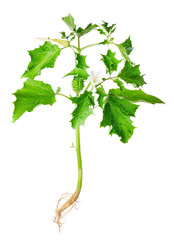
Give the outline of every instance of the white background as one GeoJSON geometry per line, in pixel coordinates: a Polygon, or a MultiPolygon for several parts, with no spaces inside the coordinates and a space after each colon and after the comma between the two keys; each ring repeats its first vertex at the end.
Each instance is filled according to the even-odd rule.
{"type": "MultiPolygon", "coordinates": [[[[174,179],[173,128],[173,64],[174,46],[173,24],[174,20],[171,0],[161,1],[152,0],[140,1],[133,0],[111,1],[60,1],[52,0],[46,1],[34,0],[26,1],[2,1],[0,6],[1,44],[0,64],[1,74],[1,90],[0,99],[1,113],[0,136],[1,140],[0,165],[0,239],[4,240],[59,239],[84,239],[151,240],[174,240],[174,179]],[[63,192],[73,192],[76,186],[77,170],[75,150],[70,147],[74,139],[74,132],[69,122],[73,108],[69,101],[61,97],[57,97],[57,102],[52,106],[40,106],[31,113],[26,113],[15,123],[11,124],[11,118],[15,97],[11,94],[23,86],[23,81],[20,77],[26,68],[30,60],[27,52],[42,44],[34,39],[38,37],[59,37],[58,31],[70,31],[60,19],[69,12],[73,15],[78,26],[86,27],[89,22],[98,23],[102,20],[117,24],[117,29],[114,35],[117,43],[123,42],[130,34],[135,51],[131,54],[131,58],[136,64],[141,64],[140,68],[145,77],[147,84],[142,88],[145,92],[156,95],[164,101],[165,105],[160,105],[141,104],[134,120],[135,132],[128,144],[122,144],[117,136],[108,137],[108,129],[98,128],[102,117],[100,109],[96,109],[95,114],[87,119],[85,126],[81,128],[82,153],[84,173],[83,186],[78,205],[78,210],[74,210],[66,217],[61,234],[52,220],[57,201],[63,192]]],[[[45,69],[38,78],[53,85],[53,89],[60,85],[65,93],[71,92],[71,78],[61,78],[74,67],[74,58],[70,49],[66,49],[58,59],[54,69],[45,69]]],[[[103,65],[99,63],[100,53],[106,53],[106,46],[100,46],[83,52],[88,55],[87,63],[91,66],[91,70],[99,71],[103,65]]],[[[101,36],[94,31],[82,40],[82,45],[102,40],[101,36]]]]}

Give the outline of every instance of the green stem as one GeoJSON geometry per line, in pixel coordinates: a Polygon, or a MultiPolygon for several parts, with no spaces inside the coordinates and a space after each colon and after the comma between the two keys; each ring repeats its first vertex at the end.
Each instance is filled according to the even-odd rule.
{"type": "Polygon", "coordinates": [[[80,47],[80,37],[78,37],[78,51],[80,55],[82,49],[80,47]]]}
{"type": "Polygon", "coordinates": [[[57,95],[63,96],[64,97],[70,100],[71,99],[67,96],[63,94],[59,93],[55,95],[57,95]]]}
{"type": "Polygon", "coordinates": [[[99,43],[93,43],[95,44],[91,44],[86,46],[82,48],[81,47],[81,51],[87,48],[101,44],[99,43]]]}
{"type": "Polygon", "coordinates": [[[90,82],[89,82],[84,91],[84,92],[87,91],[91,84],[90,82]]]}
{"type": "Polygon", "coordinates": [[[76,192],[80,193],[82,185],[82,163],[81,154],[80,139],[80,130],[79,126],[76,130],[76,152],[77,156],[78,168],[78,180],[77,185],[76,192]]]}
{"type": "MultiPolygon", "coordinates": [[[[78,179],[76,191],[78,193],[80,193],[82,185],[82,161],[81,154],[80,139],[80,128],[79,126],[76,130],[76,152],[77,156],[78,170],[78,179]]],[[[79,54],[81,52],[80,45],[80,37],[78,37],[78,50],[79,54]]],[[[76,94],[78,98],[79,94],[79,93],[76,94]]]]}

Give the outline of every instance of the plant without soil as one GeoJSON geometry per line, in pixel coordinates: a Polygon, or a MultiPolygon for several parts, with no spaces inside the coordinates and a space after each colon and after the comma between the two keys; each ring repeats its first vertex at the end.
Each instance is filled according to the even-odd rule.
{"type": "Polygon", "coordinates": [[[70,33],[61,32],[61,39],[40,38],[45,43],[34,50],[29,51],[31,60],[26,70],[21,78],[26,78],[23,87],[14,93],[16,100],[14,103],[13,122],[20,118],[26,111],[31,112],[37,106],[41,104],[48,105],[53,105],[56,101],[56,96],[62,96],[66,98],[76,107],[72,113],[71,126],[75,131],[76,139],[76,143],[75,147],[77,156],[78,168],[78,178],[76,190],[73,194],[63,194],[59,200],[56,208],[54,220],[57,223],[60,231],[61,222],[60,219],[76,205],[82,186],[82,164],[80,144],[80,126],[84,124],[86,120],[93,112],[96,107],[100,107],[103,112],[103,118],[99,127],[109,127],[109,135],[117,134],[123,143],[127,143],[132,136],[135,128],[132,121],[131,117],[135,117],[135,113],[139,106],[136,102],[144,102],[153,104],[160,103],[165,103],[158,98],[143,92],[142,87],[145,83],[143,76],[138,68],[141,67],[130,60],[130,54],[133,49],[130,37],[121,43],[115,43],[113,35],[116,29],[116,24],[109,25],[103,21],[100,25],[89,23],[86,28],[77,27],[71,14],[62,19],[70,29],[70,33]],[[64,76],[72,76],[72,87],[73,93],[68,96],[62,93],[60,86],[55,92],[49,83],[47,84],[42,81],[36,80],[37,76],[41,74],[41,70],[47,68],[54,68],[55,62],[57,58],[66,48],[70,48],[74,52],[75,62],[75,68],[64,76]],[[86,62],[86,55],[82,55],[84,50],[99,45],[103,45],[106,49],[106,53],[101,55],[101,60],[106,71],[105,75],[101,77],[99,73],[96,74],[94,71],[88,72],[89,67],[86,62]],[[103,36],[103,40],[94,43],[86,46],[81,46],[80,41],[85,35],[94,30],[98,31],[99,37],[103,36]],[[105,89],[105,83],[110,80],[113,84],[113,88],[106,92],[105,89]],[[117,60],[117,54],[109,49],[112,44],[119,53],[121,57],[117,60]],[[129,86],[133,85],[134,89],[129,89],[124,86],[125,82],[129,86]],[[117,67],[123,65],[122,69],[118,73],[117,67]],[[95,102],[95,96],[98,96],[95,102]],[[73,43],[77,41],[76,45],[73,43]]]}

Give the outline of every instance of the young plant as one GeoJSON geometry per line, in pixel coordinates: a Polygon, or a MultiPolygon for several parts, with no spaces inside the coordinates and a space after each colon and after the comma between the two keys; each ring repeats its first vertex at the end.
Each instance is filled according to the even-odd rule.
{"type": "Polygon", "coordinates": [[[16,100],[14,103],[13,122],[20,118],[23,113],[32,111],[37,105],[44,104],[53,105],[56,101],[56,96],[62,96],[68,99],[75,107],[72,113],[71,126],[75,131],[76,139],[76,143],[75,147],[77,156],[78,168],[78,178],[76,190],[73,194],[66,194],[62,195],[58,202],[56,209],[56,214],[54,220],[58,225],[59,229],[61,225],[60,219],[75,206],[81,190],[82,184],[82,164],[80,144],[80,126],[84,124],[86,120],[93,112],[96,107],[100,107],[103,112],[103,118],[99,127],[109,127],[109,135],[117,134],[123,143],[127,143],[132,136],[135,128],[132,121],[131,117],[135,117],[135,113],[139,106],[136,102],[144,102],[153,104],[160,103],[165,103],[158,98],[144,92],[141,88],[145,83],[143,76],[140,71],[139,66],[134,64],[130,59],[130,54],[133,49],[130,37],[121,43],[115,43],[114,39],[112,35],[116,29],[116,24],[108,25],[108,23],[103,21],[100,25],[89,23],[86,28],[77,27],[71,14],[63,18],[62,19],[70,29],[70,33],[61,32],[61,39],[40,39],[46,42],[34,50],[28,51],[31,59],[26,71],[23,73],[22,78],[26,78],[23,88],[19,89],[14,93],[16,100]],[[74,53],[75,61],[74,69],[64,76],[72,76],[72,89],[74,93],[68,96],[62,93],[59,86],[55,92],[51,85],[37,80],[37,76],[41,74],[42,69],[49,68],[54,68],[55,62],[57,58],[65,48],[71,48],[74,53]],[[98,74],[88,71],[89,67],[86,62],[86,55],[83,55],[83,50],[98,45],[106,45],[107,49],[106,54],[101,54],[101,60],[106,70],[106,75],[102,77],[98,74]],[[93,30],[97,30],[99,34],[105,37],[103,41],[85,46],[81,46],[80,39],[93,30]],[[106,92],[104,86],[107,81],[113,82],[113,88],[106,92]],[[110,49],[110,45],[114,45],[122,57],[117,60],[117,54],[110,49]],[[133,90],[126,88],[123,83],[127,83],[127,86],[133,85],[133,90]],[[123,66],[119,73],[117,69],[121,62],[123,66]],[[77,39],[77,45],[71,44],[77,39]],[[60,202],[64,199],[65,202],[60,206],[60,202]],[[95,102],[95,96],[98,96],[95,102]]]}

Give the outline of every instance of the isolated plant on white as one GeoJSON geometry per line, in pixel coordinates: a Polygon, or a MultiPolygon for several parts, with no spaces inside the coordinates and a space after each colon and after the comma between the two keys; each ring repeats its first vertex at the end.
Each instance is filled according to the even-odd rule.
{"type": "MultiPolygon", "coordinates": [[[[76,26],[74,19],[69,13],[67,16],[62,18],[64,22],[70,29],[69,33],[62,31],[60,39],[55,39],[41,38],[44,42],[44,44],[33,50],[28,51],[31,58],[31,60],[21,78],[27,78],[22,88],[17,90],[14,94],[16,98],[14,103],[13,122],[19,119],[26,111],[31,112],[37,106],[41,104],[46,105],[52,105],[56,102],[56,98],[63,97],[67,98],[74,106],[74,111],[72,112],[71,125],[75,132],[75,136],[76,142],[75,147],[77,156],[78,170],[78,178],[76,190],[73,194],[63,194],[58,201],[55,213],[54,221],[58,224],[59,230],[61,226],[61,218],[73,208],[76,204],[80,194],[82,185],[82,163],[80,141],[80,128],[85,122],[88,117],[94,112],[96,107],[99,107],[103,113],[103,118],[99,126],[102,127],[108,127],[110,135],[116,134],[124,144],[132,137],[135,127],[133,124],[132,117],[135,117],[135,113],[139,106],[137,102],[144,102],[152,104],[161,103],[165,103],[157,97],[148,94],[143,91],[142,87],[145,83],[144,78],[139,69],[140,66],[131,61],[130,56],[133,49],[130,37],[121,43],[116,43],[113,36],[116,29],[116,24],[109,25],[108,23],[103,21],[101,24],[89,24],[84,28],[76,26]],[[55,62],[58,57],[66,48],[70,48],[74,52],[75,64],[74,68],[62,78],[65,82],[67,76],[72,76],[72,91],[69,95],[65,95],[61,90],[60,85],[55,92],[49,83],[47,84],[42,81],[37,80],[37,76],[40,75],[42,70],[46,68],[54,68],[55,62]],[[83,51],[91,47],[94,48],[102,44],[106,54],[101,54],[101,60],[106,73],[101,77],[101,73],[94,69],[90,69],[90,64],[86,60],[87,55],[83,55],[83,51]],[[96,43],[90,44],[85,46],[81,46],[81,38],[92,31],[97,31],[100,40],[96,43]],[[105,84],[109,80],[114,86],[106,92],[105,84]],[[121,61],[123,65],[122,69],[118,73],[117,69],[121,61]],[[112,44],[115,48],[115,52],[111,51],[110,47],[112,44]],[[117,51],[120,52],[120,59],[117,59],[117,51]],[[134,87],[133,90],[128,88],[131,84],[134,87]]],[[[61,67],[66,67],[66,62],[63,62],[61,67]]]]}

